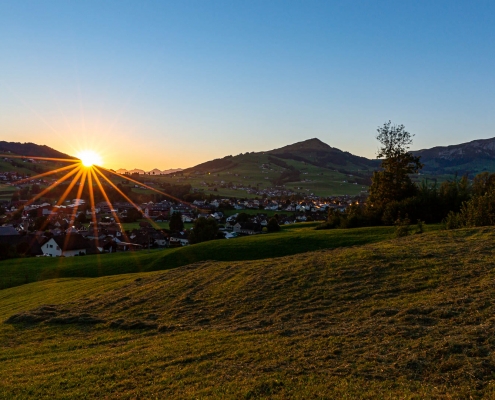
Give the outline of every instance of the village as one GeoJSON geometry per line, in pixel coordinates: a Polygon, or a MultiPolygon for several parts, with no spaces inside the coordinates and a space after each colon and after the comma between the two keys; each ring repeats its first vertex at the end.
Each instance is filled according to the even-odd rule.
{"type": "Polygon", "coordinates": [[[149,202],[136,205],[129,202],[115,202],[112,209],[108,202],[100,202],[91,207],[84,199],[75,199],[56,205],[45,202],[37,204],[27,204],[28,200],[16,200],[3,204],[1,211],[0,241],[3,259],[11,256],[66,257],[117,252],[147,250],[155,248],[189,246],[189,234],[194,229],[192,224],[200,218],[212,219],[217,223],[221,238],[232,239],[242,236],[266,233],[269,220],[274,217],[280,226],[309,221],[324,221],[330,208],[342,211],[357,199],[346,196],[325,201],[310,199],[299,201],[278,201],[270,198],[235,200],[230,199],[196,200],[190,203],[169,201],[149,202]],[[171,219],[174,214],[180,216],[180,223],[172,226],[171,219]]]}

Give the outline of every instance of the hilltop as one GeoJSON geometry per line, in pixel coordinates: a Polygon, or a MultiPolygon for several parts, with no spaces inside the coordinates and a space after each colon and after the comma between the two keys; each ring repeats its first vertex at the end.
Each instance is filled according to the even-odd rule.
{"type": "Polygon", "coordinates": [[[185,398],[386,398],[488,398],[493,395],[494,306],[493,265],[495,232],[493,228],[436,232],[372,244],[256,261],[230,262],[205,261],[172,270],[101,278],[51,280],[0,291],[1,374],[0,391],[4,397],[60,398],[64,397],[185,398]]]}
{"type": "Polygon", "coordinates": [[[331,147],[317,139],[311,139],[277,149],[259,152],[248,152],[234,156],[230,155],[226,157],[205,162],[184,170],[179,173],[182,180],[191,184],[195,188],[203,191],[206,186],[216,188],[220,195],[241,196],[243,194],[234,192],[240,188],[256,188],[258,192],[272,192],[298,193],[304,195],[317,195],[321,196],[340,195],[357,195],[364,191],[369,184],[372,173],[379,164],[375,161],[368,160],[331,147]]]}
{"type": "Polygon", "coordinates": [[[289,165],[302,167],[304,164],[308,164],[327,169],[335,170],[339,169],[353,171],[375,169],[379,164],[375,161],[354,155],[329,146],[317,138],[313,138],[276,149],[267,151],[246,153],[235,156],[228,156],[221,159],[212,160],[184,170],[184,172],[210,172],[225,171],[236,167],[246,162],[246,155],[251,156],[249,161],[253,162],[253,157],[257,157],[260,164],[266,163],[270,163],[270,155],[273,163],[277,163],[273,160],[279,159],[280,166],[287,168],[284,164],[284,160],[292,160],[293,162],[289,165]]]}
{"type": "Polygon", "coordinates": [[[268,153],[284,159],[289,159],[306,162],[324,168],[337,168],[341,167],[354,168],[366,170],[378,168],[379,162],[375,160],[370,160],[364,157],[357,156],[339,149],[331,147],[317,138],[313,138],[277,149],[269,151],[268,153]]]}
{"type": "Polygon", "coordinates": [[[76,159],[76,157],[70,156],[45,145],[40,145],[33,143],[8,142],[4,141],[0,141],[0,154],[12,153],[16,155],[23,155],[23,156],[56,158],[69,159],[76,159]]]}

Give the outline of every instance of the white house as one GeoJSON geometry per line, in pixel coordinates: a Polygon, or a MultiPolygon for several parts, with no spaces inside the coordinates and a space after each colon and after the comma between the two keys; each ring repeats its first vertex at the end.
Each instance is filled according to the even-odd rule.
{"type": "Polygon", "coordinates": [[[187,246],[189,243],[188,239],[184,238],[174,237],[170,237],[169,242],[171,246],[176,246],[178,245],[183,246],[187,246]]]}
{"type": "Polygon", "coordinates": [[[66,236],[59,236],[51,238],[41,247],[42,252],[52,257],[61,257],[59,256],[69,257],[82,254],[86,254],[89,247],[87,242],[81,235],[75,234],[71,234],[66,236]]]}

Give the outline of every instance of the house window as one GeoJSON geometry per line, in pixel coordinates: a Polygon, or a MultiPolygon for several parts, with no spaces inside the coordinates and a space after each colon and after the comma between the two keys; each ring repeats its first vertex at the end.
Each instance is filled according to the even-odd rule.
{"type": "Polygon", "coordinates": [[[53,248],[53,245],[49,245],[50,248],[53,248]]]}

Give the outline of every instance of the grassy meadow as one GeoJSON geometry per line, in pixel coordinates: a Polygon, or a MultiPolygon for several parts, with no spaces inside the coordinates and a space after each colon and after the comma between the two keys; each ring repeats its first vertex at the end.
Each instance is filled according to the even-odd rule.
{"type": "MultiPolygon", "coordinates": [[[[59,258],[42,257],[38,258],[13,259],[0,262],[0,289],[47,279],[70,277],[92,277],[169,269],[206,260],[229,261],[238,261],[253,260],[284,256],[324,249],[360,245],[391,239],[394,234],[394,227],[381,227],[340,230],[313,230],[318,223],[303,223],[286,226],[278,233],[265,234],[226,240],[219,240],[178,248],[162,249],[77,257],[59,258]]],[[[432,230],[440,228],[432,224],[426,228],[432,230]]]]}
{"type": "Polygon", "coordinates": [[[495,228],[434,231],[399,239],[386,239],[369,243],[260,260],[202,261],[169,270],[89,278],[80,277],[45,280],[0,291],[0,398],[211,398],[245,399],[268,398],[281,399],[336,398],[351,399],[490,398],[494,397],[495,341],[493,337],[495,306],[494,278],[495,228]]]}

